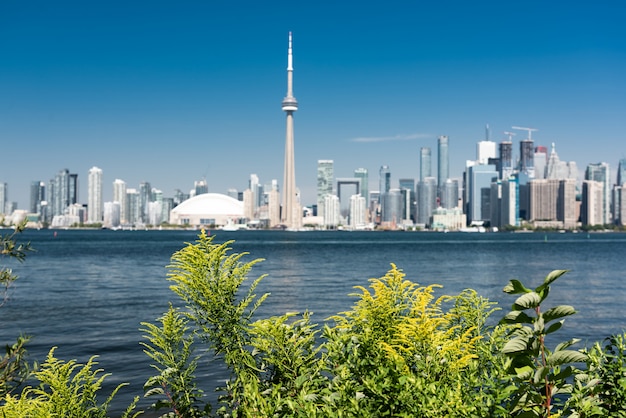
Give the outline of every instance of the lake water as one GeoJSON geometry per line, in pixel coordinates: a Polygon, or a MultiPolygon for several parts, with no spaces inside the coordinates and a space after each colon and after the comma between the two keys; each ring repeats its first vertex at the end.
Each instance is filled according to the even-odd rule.
{"type": "MultiPolygon", "coordinates": [[[[260,315],[272,315],[292,311],[312,310],[314,320],[319,323],[332,314],[349,309],[356,298],[349,296],[355,285],[368,286],[368,279],[384,276],[392,262],[405,272],[408,279],[424,285],[436,283],[444,286],[438,293],[455,294],[466,288],[476,289],[481,295],[498,302],[505,312],[515,298],[501,292],[509,279],[516,278],[534,287],[553,269],[571,270],[553,285],[548,304],[571,304],[580,312],[567,320],[561,334],[562,339],[576,337],[589,343],[626,330],[626,234],[610,233],[521,234],[507,233],[485,234],[396,232],[351,232],[219,231],[213,233],[217,242],[234,239],[233,251],[250,253],[246,260],[258,258],[266,259],[252,270],[251,279],[267,273],[258,293],[272,292],[261,309],[260,315]]],[[[143,340],[139,322],[154,322],[177,297],[169,289],[166,267],[175,251],[197,238],[197,231],[59,231],[43,230],[24,232],[19,240],[30,241],[36,250],[21,264],[4,259],[20,277],[11,289],[9,302],[0,309],[0,345],[12,343],[20,332],[34,336],[29,346],[30,358],[41,362],[51,347],[58,346],[56,357],[66,360],[75,359],[84,363],[91,355],[98,355],[99,366],[113,375],[107,379],[107,389],[121,382],[130,382],[117,395],[113,414],[123,410],[135,395],[143,395],[142,386],[152,370],[139,342],[143,340]]],[[[199,370],[208,391],[224,378],[224,372],[214,364],[199,370]]],[[[141,405],[144,409],[151,401],[142,400],[141,405]]]]}

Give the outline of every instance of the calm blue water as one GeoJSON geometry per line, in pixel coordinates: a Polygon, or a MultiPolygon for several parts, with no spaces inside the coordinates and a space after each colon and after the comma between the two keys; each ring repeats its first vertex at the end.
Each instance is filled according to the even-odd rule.
{"type": "MultiPolygon", "coordinates": [[[[260,258],[266,259],[252,270],[252,278],[267,273],[258,293],[272,292],[260,312],[263,316],[310,309],[317,321],[350,307],[355,298],[348,296],[356,285],[368,285],[367,279],[383,276],[393,262],[407,274],[407,278],[424,285],[435,283],[445,286],[440,293],[455,294],[468,287],[508,308],[514,299],[500,291],[509,279],[516,278],[536,287],[553,268],[572,270],[553,285],[549,304],[572,304],[580,313],[566,321],[562,338],[575,337],[592,342],[626,329],[624,313],[626,294],[626,234],[492,234],[377,232],[310,232],[248,231],[214,233],[218,242],[234,239],[233,250],[250,253],[247,259],[260,258]]],[[[26,231],[20,238],[31,242],[36,251],[23,264],[9,263],[20,277],[11,290],[9,302],[0,310],[0,344],[13,343],[17,334],[24,333],[35,336],[29,346],[32,360],[42,361],[52,346],[58,346],[56,356],[65,360],[74,359],[84,363],[91,355],[99,355],[99,366],[112,375],[106,382],[111,386],[125,381],[131,383],[118,394],[115,411],[122,411],[134,395],[142,395],[143,384],[152,371],[139,343],[142,339],[140,321],[154,322],[177,297],[169,290],[166,267],[173,252],[196,239],[197,231],[57,231],[56,238],[53,231],[26,231]]],[[[200,370],[208,390],[226,375],[216,365],[210,365],[200,370]]],[[[141,401],[144,408],[151,402],[141,401]]]]}

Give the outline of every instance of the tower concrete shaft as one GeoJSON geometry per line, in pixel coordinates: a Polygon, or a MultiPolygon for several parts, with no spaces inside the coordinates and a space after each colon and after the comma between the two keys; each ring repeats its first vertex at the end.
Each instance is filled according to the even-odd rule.
{"type": "Polygon", "coordinates": [[[295,182],[294,132],[293,114],[297,109],[297,101],[293,95],[293,69],[292,46],[292,33],[289,31],[288,54],[287,79],[287,93],[282,102],[282,110],[286,112],[286,132],[284,174],[283,193],[281,219],[282,224],[291,229],[296,229],[300,227],[302,217],[297,197],[297,190],[295,182]]]}

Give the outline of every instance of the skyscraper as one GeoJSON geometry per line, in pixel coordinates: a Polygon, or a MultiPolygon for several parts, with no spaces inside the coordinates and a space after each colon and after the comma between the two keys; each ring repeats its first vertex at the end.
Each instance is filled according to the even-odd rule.
{"type": "Polygon", "coordinates": [[[34,181],[31,183],[30,194],[30,201],[29,212],[32,213],[41,214],[41,202],[45,200],[45,183],[40,181],[34,181]]]}
{"type": "Polygon", "coordinates": [[[103,218],[102,184],[102,170],[99,168],[94,166],[89,170],[88,177],[88,218],[87,220],[90,224],[102,222],[103,218]]]}
{"type": "Polygon", "coordinates": [[[449,167],[448,144],[448,136],[438,136],[438,169],[437,174],[438,194],[438,198],[441,199],[442,195],[442,189],[445,182],[449,177],[449,167]]]}
{"type": "Polygon", "coordinates": [[[520,166],[519,168],[520,172],[527,174],[530,178],[534,178],[534,141],[531,139],[520,140],[520,166]]]}
{"type": "Polygon", "coordinates": [[[0,214],[5,214],[6,206],[8,199],[8,184],[4,182],[0,182],[0,214]]]}
{"type": "Polygon", "coordinates": [[[379,174],[379,192],[381,196],[385,193],[389,192],[391,185],[391,175],[389,166],[384,165],[380,167],[379,174]]]}
{"type": "Polygon", "coordinates": [[[50,187],[51,193],[50,195],[52,208],[52,216],[63,215],[70,204],[70,174],[68,169],[62,169],[55,177],[50,187]]]}
{"type": "Polygon", "coordinates": [[[366,208],[369,207],[370,201],[369,193],[368,170],[364,168],[358,168],[354,170],[354,177],[361,179],[360,193],[365,199],[366,208]]]}
{"type": "Polygon", "coordinates": [[[488,164],[489,160],[496,158],[496,143],[492,141],[488,140],[484,140],[477,142],[477,146],[476,150],[477,160],[480,164],[484,164],[484,165],[488,164]]]}
{"type": "MultiPolygon", "coordinates": [[[[610,177],[609,164],[602,162],[600,163],[593,163],[588,165],[585,174],[585,180],[597,181],[601,183],[602,187],[601,219],[603,224],[608,224],[610,221],[610,177]]],[[[596,193],[594,189],[593,193],[596,193]]]]}
{"type": "Polygon", "coordinates": [[[127,187],[125,182],[120,179],[116,179],[113,184],[113,201],[119,203],[120,213],[120,224],[126,224],[129,222],[128,209],[127,187]]]}
{"type": "Polygon", "coordinates": [[[149,208],[149,204],[152,199],[152,190],[151,186],[149,182],[141,182],[140,185],[138,198],[139,212],[139,217],[136,222],[144,223],[148,223],[149,208]]]}
{"type": "Polygon", "coordinates": [[[288,228],[293,229],[300,228],[302,217],[297,199],[297,191],[295,179],[294,133],[293,118],[293,114],[297,109],[297,101],[293,94],[292,32],[289,32],[288,49],[287,82],[287,93],[282,102],[282,110],[286,112],[286,132],[285,155],[283,192],[283,200],[281,218],[282,223],[288,228]]]}
{"type": "Polygon", "coordinates": [[[317,171],[317,214],[320,216],[324,216],[324,202],[325,196],[333,194],[334,171],[333,173],[333,160],[318,160],[317,171]]]}
{"type": "Polygon", "coordinates": [[[624,185],[626,182],[626,158],[624,158],[620,159],[618,166],[617,175],[616,181],[617,179],[617,185],[620,186],[624,185]]]}
{"type": "Polygon", "coordinates": [[[512,153],[513,145],[511,141],[502,141],[499,145],[500,167],[500,179],[508,179],[513,173],[513,162],[512,153]]]}
{"type": "Polygon", "coordinates": [[[431,152],[430,148],[426,147],[422,147],[420,150],[420,176],[419,181],[424,181],[428,177],[432,177],[431,162],[431,152]]]}

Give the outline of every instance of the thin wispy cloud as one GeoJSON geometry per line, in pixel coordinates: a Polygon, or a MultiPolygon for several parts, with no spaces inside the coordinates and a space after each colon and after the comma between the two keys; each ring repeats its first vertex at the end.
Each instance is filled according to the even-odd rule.
{"type": "Polygon", "coordinates": [[[406,141],[422,139],[430,138],[432,136],[428,134],[418,133],[413,134],[407,134],[391,136],[365,137],[359,137],[351,139],[351,142],[366,143],[384,142],[397,141],[406,141]]]}

